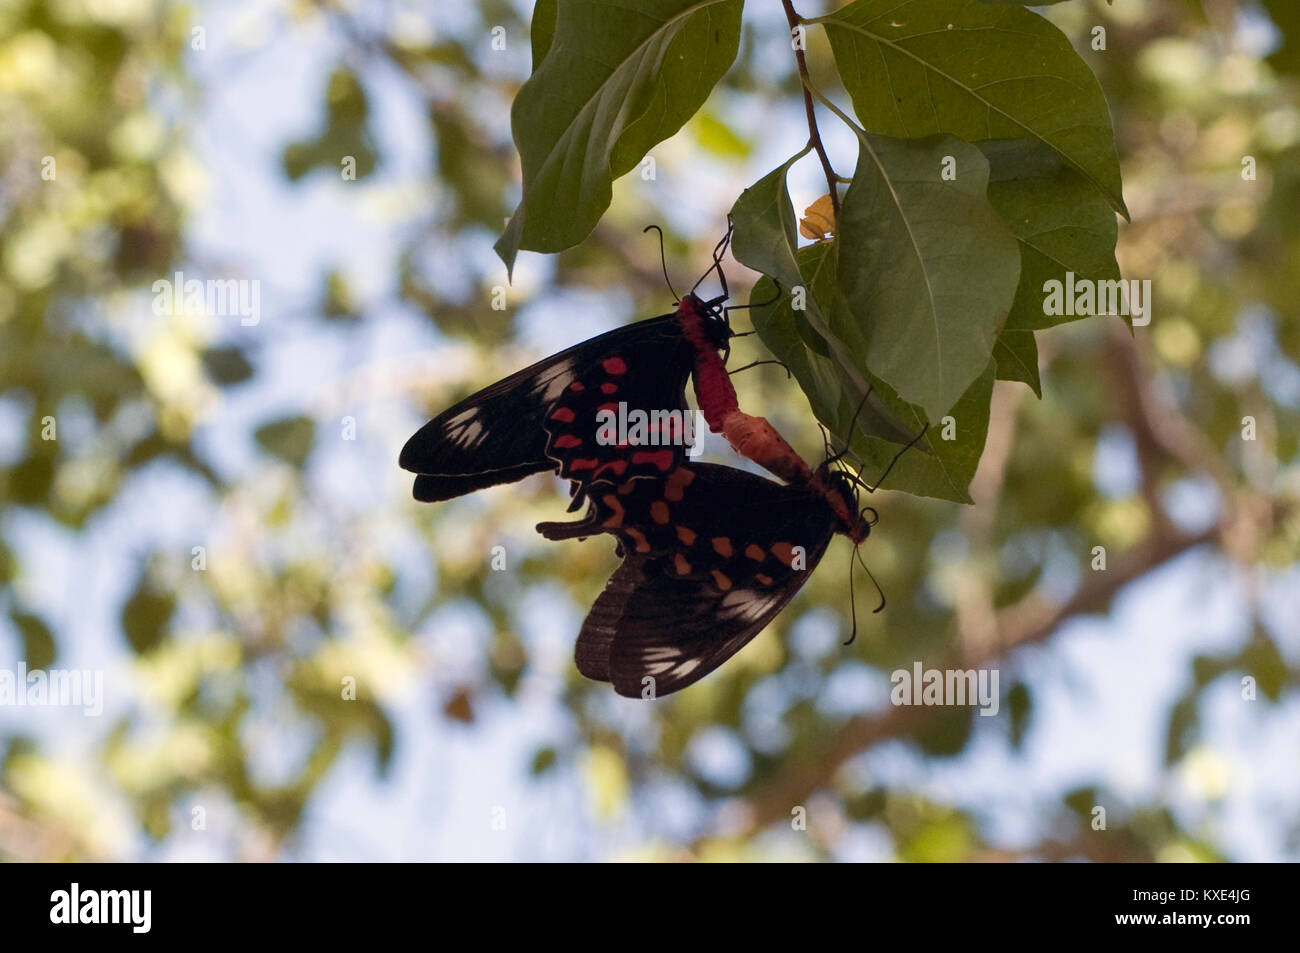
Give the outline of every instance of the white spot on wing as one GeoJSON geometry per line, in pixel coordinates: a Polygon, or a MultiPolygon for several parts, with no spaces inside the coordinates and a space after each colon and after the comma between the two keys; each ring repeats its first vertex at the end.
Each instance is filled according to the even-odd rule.
{"type": "Polygon", "coordinates": [[[761,617],[768,604],[768,599],[765,594],[755,590],[741,589],[727,593],[720,602],[719,616],[726,619],[742,619],[746,621],[752,621],[761,617]]]}
{"type": "Polygon", "coordinates": [[[569,385],[574,379],[571,362],[566,360],[551,368],[546,377],[538,379],[534,389],[534,395],[539,397],[542,401],[549,403],[559,399],[569,385]]]}
{"type": "Polygon", "coordinates": [[[451,439],[459,446],[468,450],[479,442],[484,432],[483,426],[479,421],[474,420],[450,434],[451,439]]]}

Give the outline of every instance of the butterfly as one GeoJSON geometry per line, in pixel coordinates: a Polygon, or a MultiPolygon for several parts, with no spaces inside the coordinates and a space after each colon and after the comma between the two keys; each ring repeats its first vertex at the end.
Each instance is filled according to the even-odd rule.
{"type": "Polygon", "coordinates": [[[598,442],[598,413],[617,413],[619,404],[644,411],[688,413],[684,388],[701,352],[710,349],[715,360],[733,335],[720,297],[705,301],[692,293],[682,297],[675,311],[601,334],[547,358],[473,394],[426,423],[402,448],[398,465],[416,474],[413,496],[422,502],[437,502],[546,471],[555,471],[581,488],[594,481],[662,477],[679,465],[687,449],[682,432],[650,433],[646,442],[632,447],[598,442]]]}
{"type": "MultiPolygon", "coordinates": [[[[836,532],[850,533],[821,491],[805,483],[781,484],[757,474],[721,465],[683,462],[661,479],[628,481],[591,490],[586,515],[576,522],[543,522],[536,528],[548,540],[582,538],[602,533],[615,535],[622,562],[585,618],[574,650],[577,667],[585,677],[610,682],[621,696],[651,698],[670,694],[697,682],[739,651],[784,608],[809,578],[836,532]]],[[[832,470],[828,462],[817,469],[818,476],[839,498],[842,508],[857,514],[856,488],[847,474],[832,470]]],[[[875,521],[853,522],[854,543],[865,539],[875,521]]]]}

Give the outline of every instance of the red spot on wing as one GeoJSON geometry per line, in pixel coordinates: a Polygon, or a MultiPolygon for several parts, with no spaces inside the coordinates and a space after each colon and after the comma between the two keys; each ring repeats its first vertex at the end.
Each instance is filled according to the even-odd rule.
{"type": "Polygon", "coordinates": [[[601,383],[601,390],[603,394],[611,395],[617,392],[618,386],[610,382],[601,383]]]}
{"type": "Polygon", "coordinates": [[[606,372],[612,376],[619,376],[625,374],[627,370],[627,364],[621,357],[615,356],[606,359],[602,361],[602,366],[606,372]]]}
{"type": "Polygon", "coordinates": [[[569,449],[579,447],[582,443],[581,439],[573,435],[563,435],[555,439],[553,446],[560,449],[569,449]]]}
{"type": "Polygon", "coordinates": [[[599,466],[599,460],[593,458],[589,459],[585,458],[580,458],[572,461],[569,465],[569,471],[576,471],[591,470],[599,466]]]}
{"type": "Polygon", "coordinates": [[[673,465],[673,459],[674,455],[671,449],[653,451],[643,450],[635,452],[632,456],[632,464],[637,465],[648,463],[662,472],[667,472],[673,465]]]}
{"type": "Polygon", "coordinates": [[[558,407],[550,415],[551,419],[565,423],[572,423],[575,419],[575,413],[571,408],[565,407],[558,407]]]}
{"type": "Polygon", "coordinates": [[[576,393],[582,393],[585,389],[585,385],[580,381],[574,380],[569,386],[569,390],[576,393]]]}

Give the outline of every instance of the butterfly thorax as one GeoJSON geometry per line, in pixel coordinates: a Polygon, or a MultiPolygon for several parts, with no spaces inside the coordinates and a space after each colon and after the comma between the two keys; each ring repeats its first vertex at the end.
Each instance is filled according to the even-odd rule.
{"type": "Polygon", "coordinates": [[[737,396],[719,352],[733,334],[716,309],[693,294],[687,294],[679,304],[676,315],[683,336],[691,346],[694,364],[694,386],[698,407],[714,433],[722,433],[725,416],[738,408],[737,396]]]}

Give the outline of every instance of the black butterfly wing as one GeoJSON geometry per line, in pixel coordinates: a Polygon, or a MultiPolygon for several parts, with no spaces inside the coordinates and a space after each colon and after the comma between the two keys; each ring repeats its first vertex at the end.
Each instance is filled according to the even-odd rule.
{"type": "MultiPolygon", "coordinates": [[[[593,446],[596,407],[621,401],[646,410],[684,408],[686,381],[692,365],[690,349],[671,313],[610,331],[551,356],[468,397],[426,423],[403,447],[398,465],[416,474],[414,496],[421,501],[435,502],[553,469],[582,482],[623,451],[593,446]]],[[[628,476],[660,475],[679,463],[685,449],[679,445],[651,455],[647,451],[618,467],[628,476]]]]}
{"type": "Polygon", "coordinates": [[[704,677],[741,649],[783,609],[803,585],[823,555],[835,528],[833,517],[824,501],[801,486],[785,486],[742,470],[708,464],[683,464],[662,481],[639,481],[594,492],[586,518],[576,523],[539,525],[546,538],[561,539],[607,532],[617,536],[624,559],[585,619],[574,654],[580,672],[593,679],[610,681],[619,694],[640,698],[651,685],[655,697],[673,693],[704,677]]]}

